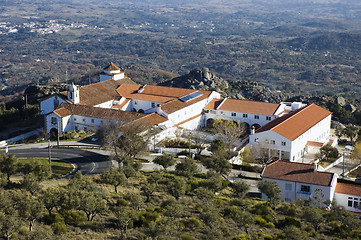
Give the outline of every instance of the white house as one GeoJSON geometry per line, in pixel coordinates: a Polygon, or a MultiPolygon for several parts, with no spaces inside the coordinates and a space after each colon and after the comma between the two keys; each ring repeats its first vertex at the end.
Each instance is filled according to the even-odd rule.
{"type": "Polygon", "coordinates": [[[284,159],[292,161],[295,161],[301,158],[315,143],[319,143],[321,146],[329,141],[330,135],[331,114],[332,113],[314,104],[310,104],[293,111],[280,117],[274,119],[256,130],[255,133],[249,136],[249,144],[253,147],[261,147],[269,150],[270,154],[275,153],[278,155],[278,159],[284,159]]]}
{"type": "Polygon", "coordinates": [[[111,63],[106,67],[105,67],[103,71],[100,75],[100,82],[110,80],[119,80],[124,79],[124,72],[120,70],[121,69],[112,63],[111,63]]]}
{"type": "MultiPolygon", "coordinates": [[[[269,164],[264,168],[261,176],[263,180],[268,180],[276,182],[282,191],[281,199],[288,202],[292,202],[298,199],[303,199],[305,200],[319,198],[322,202],[327,201],[332,201],[337,183],[337,174],[325,172],[317,172],[317,165],[298,163],[281,160],[278,160],[269,164]]],[[[262,198],[266,198],[264,194],[262,198]]]]}
{"type": "Polygon", "coordinates": [[[334,197],[334,199],[338,205],[344,206],[346,210],[350,210],[349,211],[361,213],[361,185],[356,183],[344,183],[338,182],[336,186],[334,197]]]}

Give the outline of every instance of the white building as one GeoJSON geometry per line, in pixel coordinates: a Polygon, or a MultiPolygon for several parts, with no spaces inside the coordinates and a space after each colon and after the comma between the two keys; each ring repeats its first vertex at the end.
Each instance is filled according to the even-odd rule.
{"type": "Polygon", "coordinates": [[[324,109],[313,104],[307,106],[298,102],[289,103],[285,102],[278,104],[225,98],[221,100],[219,92],[136,84],[124,75],[117,66],[111,63],[100,76],[100,82],[80,87],[72,84],[67,91],[52,95],[40,103],[41,112],[45,117],[45,128],[47,132],[62,133],[71,130],[94,130],[99,128],[105,119],[122,125],[134,121],[146,121],[163,129],[159,135],[159,140],[168,137],[174,137],[177,129],[195,129],[209,125],[218,118],[246,123],[258,130],[249,136],[249,145],[270,149],[269,152],[276,152],[279,159],[286,159],[294,161],[302,157],[309,147],[329,141],[331,113],[324,109]],[[141,113],[144,115],[137,115],[133,113],[141,113]]]}
{"type": "Polygon", "coordinates": [[[121,71],[119,67],[118,67],[112,63],[111,63],[106,67],[105,67],[103,71],[100,75],[100,82],[110,80],[119,80],[124,79],[124,72],[121,71]]]}
{"type": "MultiPolygon", "coordinates": [[[[282,191],[281,200],[284,200],[288,202],[292,202],[298,199],[302,199],[306,200],[318,198],[323,202],[327,200],[331,202],[334,197],[334,194],[337,182],[337,174],[325,172],[317,172],[317,165],[298,163],[280,160],[278,160],[269,164],[264,168],[261,176],[263,180],[268,180],[276,182],[282,191]]],[[[266,198],[264,194],[262,197],[266,198]]]]}
{"type": "Polygon", "coordinates": [[[331,112],[328,111],[314,104],[311,104],[293,111],[280,117],[276,118],[258,129],[254,133],[249,136],[249,144],[253,147],[260,147],[269,150],[270,155],[278,154],[278,159],[284,159],[292,161],[295,161],[303,157],[304,154],[311,148],[319,143],[321,146],[329,141],[330,139],[331,112]]]}
{"type": "Polygon", "coordinates": [[[344,206],[346,210],[350,210],[349,211],[361,213],[361,185],[356,183],[344,183],[338,182],[336,186],[334,197],[334,199],[338,205],[344,206]]]}

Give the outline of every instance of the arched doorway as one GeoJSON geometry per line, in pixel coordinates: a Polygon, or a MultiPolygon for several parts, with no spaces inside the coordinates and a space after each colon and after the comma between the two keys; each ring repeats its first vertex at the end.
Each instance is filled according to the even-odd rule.
{"type": "Polygon", "coordinates": [[[206,123],[206,127],[209,128],[213,127],[214,119],[210,118],[208,119],[207,119],[206,123]]]}
{"type": "Polygon", "coordinates": [[[58,132],[56,128],[51,128],[50,133],[49,131],[50,137],[50,139],[56,139],[58,135],[58,132]]]}
{"type": "Polygon", "coordinates": [[[138,112],[140,113],[144,113],[144,110],[143,109],[139,109],[138,112]]]}
{"type": "Polygon", "coordinates": [[[252,127],[255,127],[256,130],[262,126],[258,124],[253,124],[252,127]]]}

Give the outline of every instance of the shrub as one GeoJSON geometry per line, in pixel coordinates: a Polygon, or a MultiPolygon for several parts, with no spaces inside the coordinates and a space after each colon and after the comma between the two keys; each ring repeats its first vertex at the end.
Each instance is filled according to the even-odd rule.
{"type": "Polygon", "coordinates": [[[206,173],[198,172],[199,173],[195,173],[194,176],[194,177],[203,179],[207,179],[207,177],[206,173]]]}
{"type": "Polygon", "coordinates": [[[67,230],[65,222],[56,222],[52,224],[51,225],[52,230],[53,228],[54,233],[59,235],[67,232],[67,230]]]}
{"type": "Polygon", "coordinates": [[[124,199],[122,198],[120,199],[118,199],[117,202],[117,206],[129,206],[130,203],[124,199]]]}
{"type": "Polygon", "coordinates": [[[65,223],[70,225],[77,226],[78,226],[87,220],[87,218],[84,212],[79,211],[75,210],[63,210],[62,209],[61,214],[64,218],[65,223]]]}
{"type": "Polygon", "coordinates": [[[193,239],[190,235],[186,234],[181,234],[180,238],[182,239],[180,240],[192,240],[193,239]]]}
{"type": "Polygon", "coordinates": [[[239,235],[238,235],[232,238],[232,240],[246,240],[250,239],[248,234],[241,234],[239,235]]]}
{"type": "Polygon", "coordinates": [[[188,228],[190,229],[194,229],[198,228],[201,224],[201,221],[198,219],[194,217],[191,217],[189,218],[184,221],[184,225],[188,228]]]}
{"type": "Polygon", "coordinates": [[[287,226],[294,226],[298,228],[302,227],[301,226],[301,225],[300,221],[299,221],[292,217],[287,216],[286,218],[285,216],[284,223],[285,228],[287,226]]]}
{"type": "Polygon", "coordinates": [[[255,223],[261,225],[261,226],[265,226],[267,223],[267,222],[262,216],[256,215],[254,218],[255,223]]]}

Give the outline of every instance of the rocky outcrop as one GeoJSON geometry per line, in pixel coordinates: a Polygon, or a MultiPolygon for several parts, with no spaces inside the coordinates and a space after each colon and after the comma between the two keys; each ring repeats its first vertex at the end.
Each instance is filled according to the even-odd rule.
{"type": "Polygon", "coordinates": [[[225,90],[229,88],[228,82],[212,73],[208,68],[204,68],[200,69],[195,69],[186,74],[161,83],[158,85],[165,86],[170,86],[174,87],[194,89],[205,90],[213,90],[221,93],[225,93],[225,90]]]}
{"type": "Polygon", "coordinates": [[[54,94],[58,92],[65,91],[68,89],[68,85],[66,84],[56,84],[58,85],[44,86],[45,85],[40,86],[38,85],[29,87],[25,90],[24,95],[27,95],[28,101],[28,103],[33,104],[37,102],[41,99],[47,96],[54,94]]]}

